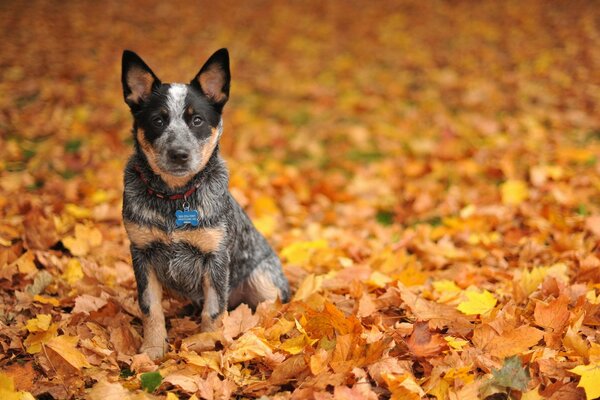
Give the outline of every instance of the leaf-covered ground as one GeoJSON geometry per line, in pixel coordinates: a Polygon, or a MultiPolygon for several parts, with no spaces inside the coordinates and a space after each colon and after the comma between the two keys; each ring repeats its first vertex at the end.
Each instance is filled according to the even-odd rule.
{"type": "Polygon", "coordinates": [[[590,399],[600,396],[600,11],[596,2],[389,2],[311,1],[293,2],[224,0],[212,2],[83,2],[3,1],[0,5],[0,297],[0,399],[131,398],[176,398],[377,399],[480,399],[590,399]],[[167,358],[156,365],[137,353],[142,330],[126,236],[120,220],[122,168],[131,150],[130,117],[120,89],[120,56],[124,47],[137,51],[164,81],[188,81],[214,49],[228,47],[232,57],[233,85],[221,147],[231,170],[231,190],[281,256],[295,294],[291,304],[262,305],[254,315],[243,305],[229,314],[215,333],[200,333],[198,316],[186,314],[181,300],[165,299],[170,348],[167,358]]]}

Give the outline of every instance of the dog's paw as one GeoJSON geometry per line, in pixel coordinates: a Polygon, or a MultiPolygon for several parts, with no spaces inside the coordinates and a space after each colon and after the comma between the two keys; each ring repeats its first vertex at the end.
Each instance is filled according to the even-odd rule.
{"type": "Polygon", "coordinates": [[[155,360],[163,359],[167,351],[167,346],[166,341],[163,345],[149,344],[143,343],[139,351],[148,355],[150,359],[155,360]]]}
{"type": "Polygon", "coordinates": [[[217,330],[221,327],[222,323],[222,318],[223,314],[221,314],[214,318],[212,318],[207,315],[202,315],[202,317],[200,327],[202,332],[213,332],[217,330]]]}

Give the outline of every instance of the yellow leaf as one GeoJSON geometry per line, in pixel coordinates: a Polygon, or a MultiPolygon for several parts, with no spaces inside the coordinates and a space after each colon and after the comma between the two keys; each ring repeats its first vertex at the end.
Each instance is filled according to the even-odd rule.
{"type": "Polygon", "coordinates": [[[382,376],[392,394],[391,400],[417,400],[424,397],[425,393],[421,387],[417,384],[412,376],[408,374],[399,375],[388,373],[383,373],[382,376]]]}
{"type": "Polygon", "coordinates": [[[534,292],[537,288],[543,281],[548,272],[549,267],[534,267],[531,271],[523,270],[519,284],[523,291],[527,296],[534,292]]]}
{"type": "Polygon", "coordinates": [[[311,343],[307,343],[306,337],[303,335],[299,335],[289,339],[282,343],[279,348],[293,355],[301,353],[304,349],[306,345],[311,343]]]}
{"type": "Polygon", "coordinates": [[[539,386],[529,391],[522,394],[521,399],[522,400],[542,400],[542,398],[540,394],[539,393],[539,386]]]}
{"type": "Polygon", "coordinates": [[[321,275],[309,274],[303,281],[300,285],[293,298],[293,300],[298,301],[304,301],[311,295],[319,291],[321,287],[326,275],[321,275]]]}
{"type": "Polygon", "coordinates": [[[69,236],[62,239],[64,246],[75,256],[86,256],[92,248],[99,246],[102,242],[102,234],[97,228],[88,226],[83,224],[76,224],[75,229],[74,236],[69,236]]]}
{"type": "Polygon", "coordinates": [[[262,215],[264,216],[253,218],[253,222],[255,226],[259,232],[266,236],[271,236],[275,231],[277,227],[277,218],[273,215],[262,215]]]}
{"type": "Polygon", "coordinates": [[[36,354],[42,350],[42,345],[48,343],[51,339],[57,335],[58,326],[52,322],[47,330],[29,334],[29,336],[25,339],[24,344],[26,349],[29,354],[36,354]]]}
{"type": "Polygon", "coordinates": [[[374,271],[370,276],[366,283],[373,286],[381,288],[385,287],[387,283],[389,283],[393,281],[390,277],[378,271],[374,271]]]}
{"type": "Polygon", "coordinates": [[[469,341],[462,339],[457,338],[453,336],[445,336],[444,338],[450,347],[457,350],[462,350],[463,347],[469,343],[469,341]]]}
{"type": "Polygon", "coordinates": [[[0,372],[0,399],[5,400],[34,400],[34,398],[29,392],[19,391],[15,391],[13,379],[9,376],[5,375],[4,373],[0,372]]]}
{"type": "Polygon", "coordinates": [[[594,398],[600,397],[600,385],[597,383],[600,382],[600,363],[593,363],[591,364],[578,366],[568,371],[575,373],[580,376],[580,381],[578,387],[584,388],[586,395],[587,400],[596,399],[594,398]]]}
{"type": "Polygon", "coordinates": [[[202,355],[199,355],[195,352],[188,352],[182,351],[179,356],[183,357],[189,365],[190,364],[197,366],[210,368],[217,372],[221,373],[220,366],[220,359],[221,355],[220,352],[216,352],[212,351],[203,352],[202,355]]]}
{"type": "Polygon", "coordinates": [[[52,319],[49,314],[40,314],[35,318],[29,319],[26,324],[26,329],[30,332],[37,332],[46,331],[49,329],[52,319]]]}
{"type": "Polygon", "coordinates": [[[526,182],[519,180],[508,180],[502,184],[500,188],[501,192],[502,202],[507,205],[517,205],[521,203],[529,197],[528,188],[526,182]]]}
{"type": "Polygon", "coordinates": [[[289,245],[285,247],[281,250],[281,256],[285,258],[290,264],[301,265],[307,264],[312,256],[316,250],[328,248],[328,244],[326,240],[322,239],[320,240],[312,241],[296,242],[289,245]]]}
{"type": "Polygon", "coordinates": [[[447,280],[439,280],[432,283],[434,290],[439,293],[439,297],[437,300],[438,303],[447,303],[457,299],[461,292],[461,288],[456,285],[453,281],[447,280]]]}
{"type": "Polygon", "coordinates": [[[89,218],[91,215],[91,211],[88,209],[79,206],[75,204],[70,203],[65,205],[65,211],[70,215],[77,219],[82,219],[89,218]]]}
{"type": "Polygon", "coordinates": [[[457,307],[457,309],[465,314],[470,315],[485,314],[489,312],[493,309],[497,302],[497,301],[491,293],[486,290],[480,293],[474,290],[468,290],[464,293],[468,299],[460,303],[457,307]]]}
{"type": "Polygon", "coordinates": [[[280,337],[281,336],[289,332],[295,326],[295,322],[288,320],[284,318],[280,318],[276,323],[265,331],[265,337],[272,343],[279,343],[280,337]]]}
{"type": "Polygon", "coordinates": [[[429,275],[424,273],[420,268],[417,268],[415,264],[409,264],[398,273],[393,275],[394,279],[397,280],[406,286],[416,286],[424,284],[428,280],[429,275]]]}
{"type": "Polygon", "coordinates": [[[65,271],[62,276],[68,283],[72,285],[84,277],[84,276],[81,264],[78,259],[73,258],[68,261],[65,271]]]}
{"type": "Polygon", "coordinates": [[[50,304],[56,307],[58,307],[60,304],[59,300],[55,298],[46,296],[36,295],[33,298],[33,300],[39,303],[44,304],[50,304]]]}
{"type": "Polygon", "coordinates": [[[278,213],[279,210],[274,200],[270,196],[262,195],[254,200],[253,204],[253,208],[254,212],[257,217],[261,217],[278,213]]]}
{"type": "Polygon", "coordinates": [[[247,361],[256,358],[262,358],[268,355],[273,355],[270,347],[266,344],[251,331],[248,331],[233,343],[225,355],[227,360],[233,363],[237,363],[247,361]]]}
{"type": "Polygon", "coordinates": [[[459,368],[452,368],[446,372],[443,379],[450,383],[455,384],[456,380],[460,380],[463,384],[467,384],[475,380],[475,375],[473,372],[473,366],[474,365],[470,364],[466,366],[459,368]]]}
{"type": "Polygon", "coordinates": [[[179,400],[179,397],[173,393],[169,392],[168,394],[167,392],[166,400],[179,400]]]}
{"type": "Polygon", "coordinates": [[[596,292],[594,288],[586,293],[585,297],[588,302],[595,305],[600,304],[600,295],[596,295],[596,292]]]}
{"type": "Polygon", "coordinates": [[[50,348],[67,361],[72,366],[79,370],[83,367],[91,367],[83,353],[76,348],[78,341],[78,337],[74,336],[61,335],[53,338],[47,343],[47,347],[50,348]]]}

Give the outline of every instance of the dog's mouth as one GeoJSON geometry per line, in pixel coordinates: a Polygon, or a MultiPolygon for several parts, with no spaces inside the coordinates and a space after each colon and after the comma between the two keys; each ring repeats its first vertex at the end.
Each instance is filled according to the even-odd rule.
{"type": "Polygon", "coordinates": [[[166,169],[165,172],[172,176],[182,177],[190,174],[191,172],[189,168],[185,166],[176,166],[166,169]]]}

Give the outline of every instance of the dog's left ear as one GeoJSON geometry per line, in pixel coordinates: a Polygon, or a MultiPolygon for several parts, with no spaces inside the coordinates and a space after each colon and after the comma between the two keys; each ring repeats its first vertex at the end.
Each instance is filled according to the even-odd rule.
{"type": "Polygon", "coordinates": [[[229,96],[230,82],[231,79],[229,65],[229,55],[227,49],[223,48],[214,53],[206,62],[195,77],[189,84],[197,88],[220,110],[227,101],[229,96]]]}
{"type": "Polygon", "coordinates": [[[122,56],[122,83],[125,102],[131,107],[135,107],[148,98],[153,91],[161,85],[160,81],[152,71],[140,57],[135,53],[126,49],[122,56]]]}

